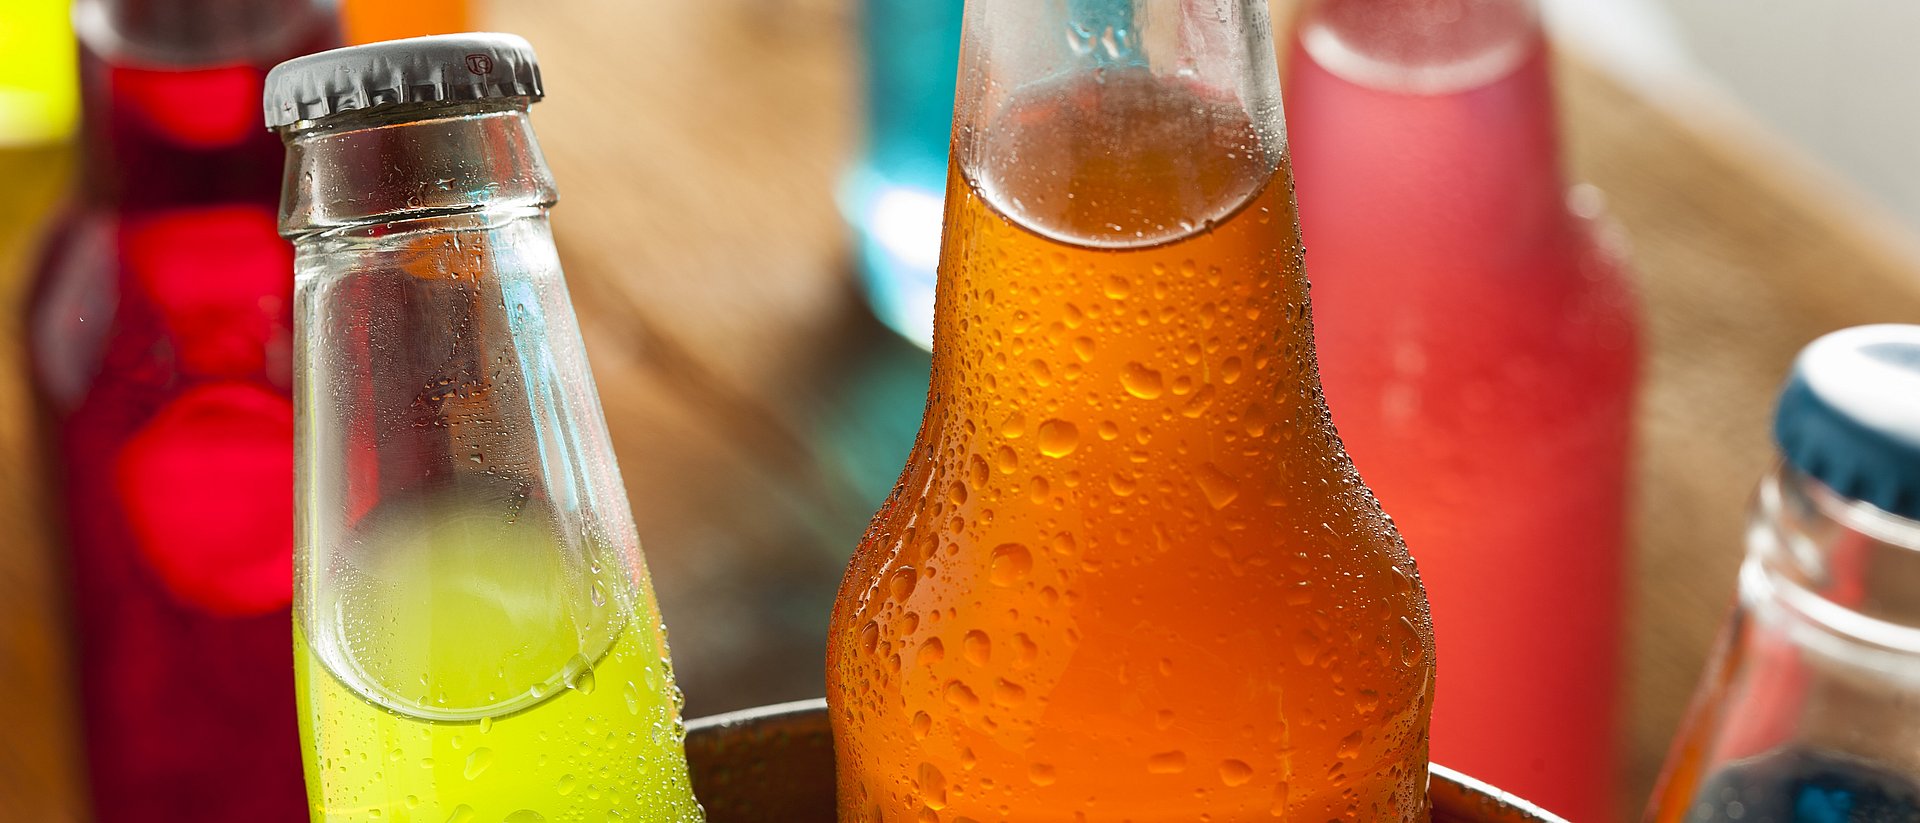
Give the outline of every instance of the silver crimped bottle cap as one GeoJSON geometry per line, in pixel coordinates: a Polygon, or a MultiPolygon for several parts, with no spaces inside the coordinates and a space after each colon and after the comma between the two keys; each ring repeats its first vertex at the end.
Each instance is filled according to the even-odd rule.
{"type": "Polygon", "coordinates": [[[498,33],[468,33],[403,39],[331,50],[289,60],[273,68],[266,79],[263,104],[266,127],[277,128],[343,113],[406,103],[464,101],[514,97],[541,98],[543,93],[539,68],[531,45],[520,36],[498,33]]]}

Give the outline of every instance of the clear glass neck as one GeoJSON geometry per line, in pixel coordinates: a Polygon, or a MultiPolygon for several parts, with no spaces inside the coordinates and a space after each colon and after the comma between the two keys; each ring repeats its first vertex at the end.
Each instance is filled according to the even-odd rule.
{"type": "MultiPolygon", "coordinates": [[[[1759,614],[1775,615],[1800,627],[1795,640],[1838,661],[1870,667],[1887,666],[1888,674],[1909,678],[1920,688],[1920,523],[1844,497],[1819,482],[1787,466],[1762,482],[1750,531],[1748,568],[1742,580],[1742,606],[1759,614]]],[[[1920,722],[1920,706],[1912,718],[1920,722]]]]}
{"type": "Polygon", "coordinates": [[[1762,482],[1749,532],[1749,551],[1740,576],[1739,601],[1682,728],[1647,819],[1654,821],[1815,818],[1768,816],[1840,791],[1854,798],[1856,816],[1833,819],[1908,819],[1920,809],[1920,709],[1920,524],[1846,498],[1790,467],[1782,467],[1762,482]]]}
{"type": "Polygon", "coordinates": [[[450,104],[428,104],[387,107],[298,125],[286,131],[287,156],[281,206],[281,232],[291,238],[337,229],[386,225],[411,220],[475,212],[533,213],[553,206],[558,193],[534,134],[525,98],[450,104]]]}
{"type": "Polygon", "coordinates": [[[1269,181],[1284,157],[1286,138],[1266,0],[1045,0],[971,0],[966,7],[954,135],[955,163],[999,211],[1039,233],[1080,245],[1115,248],[1155,245],[1189,235],[1233,213],[1269,181]]]}

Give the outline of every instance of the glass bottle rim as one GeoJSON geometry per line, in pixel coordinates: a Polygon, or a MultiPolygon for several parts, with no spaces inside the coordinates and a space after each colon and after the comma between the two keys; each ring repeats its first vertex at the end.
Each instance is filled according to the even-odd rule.
{"type": "MultiPolygon", "coordinates": [[[[1789,535],[1784,539],[1756,540],[1740,572],[1742,608],[1765,616],[1783,610],[1796,619],[1795,640],[1833,657],[1920,681],[1920,621],[1902,622],[1867,613],[1834,600],[1806,582],[1822,572],[1826,552],[1803,536],[1789,535]]],[[[1760,484],[1757,505],[1760,511],[1753,530],[1774,529],[1789,493],[1803,497],[1817,515],[1894,553],[1912,553],[1920,563],[1920,523],[1846,497],[1789,465],[1782,464],[1760,484]]]]}

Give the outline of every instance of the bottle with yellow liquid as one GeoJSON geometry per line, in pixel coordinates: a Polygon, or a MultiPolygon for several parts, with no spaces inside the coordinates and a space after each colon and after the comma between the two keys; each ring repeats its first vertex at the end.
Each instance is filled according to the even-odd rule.
{"type": "Polygon", "coordinates": [[[1424,820],[1428,737],[1435,668],[1427,601],[1406,548],[1345,454],[1321,396],[1266,0],[967,0],[938,285],[930,398],[911,461],[853,557],[829,626],[828,696],[836,748],[840,823],[1146,823],[1424,820]]]}
{"type": "Polygon", "coordinates": [[[295,244],[296,549],[295,659],[312,819],[324,823],[393,822],[700,821],[685,762],[680,706],[660,622],[546,216],[556,190],[531,129],[527,108],[542,95],[535,55],[517,36],[468,34],[404,40],[326,52],[281,64],[268,78],[265,114],[289,147],[280,228],[295,244]]]}

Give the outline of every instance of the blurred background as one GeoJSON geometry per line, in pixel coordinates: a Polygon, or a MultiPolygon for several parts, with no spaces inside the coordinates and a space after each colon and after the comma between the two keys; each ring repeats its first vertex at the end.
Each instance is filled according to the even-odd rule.
{"type": "MultiPolygon", "coordinates": [[[[861,0],[709,0],[655,4],[603,0],[475,0],[472,26],[524,34],[539,49],[550,96],[532,115],[563,195],[554,219],[561,251],[693,716],[821,695],[825,621],[847,556],[902,465],[925,399],[928,354],[875,319],[861,290],[862,237],[843,220],[866,131],[861,0]]],[[[1865,322],[1920,322],[1920,167],[1910,157],[1920,134],[1911,33],[1920,27],[1920,8],[1892,1],[1548,0],[1566,172],[1605,202],[1642,304],[1642,362],[1631,473],[1619,809],[1636,810],[1646,797],[1733,591],[1748,494],[1775,454],[1766,430],[1774,395],[1796,349],[1823,332],[1865,322]]],[[[0,461],[0,696],[21,710],[0,740],[0,820],[77,820],[82,799],[63,543],[57,539],[23,340],[32,268],[76,180],[74,57],[64,2],[9,0],[0,9],[0,48],[15,56],[0,95],[0,461]]],[[[1291,19],[1291,2],[1276,0],[1276,27],[1291,19]]]]}

